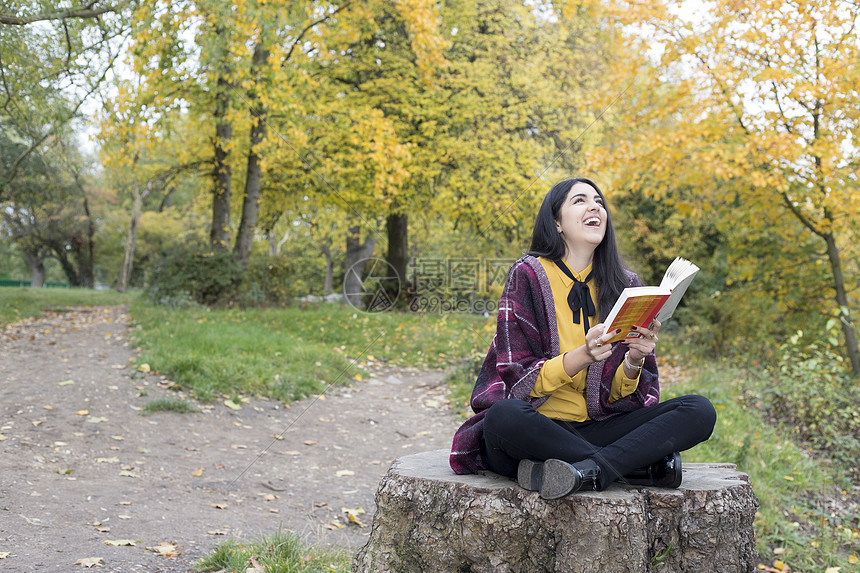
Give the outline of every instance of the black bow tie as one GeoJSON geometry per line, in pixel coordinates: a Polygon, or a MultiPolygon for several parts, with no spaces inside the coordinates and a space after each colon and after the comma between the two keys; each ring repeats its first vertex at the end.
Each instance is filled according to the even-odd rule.
{"type": "Polygon", "coordinates": [[[574,281],[572,286],[567,296],[567,300],[573,314],[573,321],[576,325],[580,323],[580,311],[582,311],[584,332],[587,333],[590,327],[588,317],[596,315],[596,309],[587,284],[592,279],[593,269],[583,281],[578,281],[573,275],[564,262],[559,259],[554,262],[568,278],[574,281]]]}

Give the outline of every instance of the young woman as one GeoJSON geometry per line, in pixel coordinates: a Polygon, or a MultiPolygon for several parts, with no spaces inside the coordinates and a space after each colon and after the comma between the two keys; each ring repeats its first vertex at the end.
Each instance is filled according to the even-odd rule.
{"type": "Polygon", "coordinates": [[[600,317],[607,316],[624,287],[642,285],[635,274],[625,269],[616,248],[614,231],[603,194],[591,180],[579,178],[562,181],[550,190],[537,213],[530,250],[510,268],[498,308],[497,330],[471,395],[471,405],[475,414],[456,431],[449,463],[456,473],[472,473],[485,469],[514,478],[523,486],[551,500],[584,488],[602,490],[614,481],[677,488],[681,481],[680,452],[709,438],[717,418],[714,408],[705,397],[690,394],[660,403],[657,364],[654,354],[660,323],[638,326],[641,337],[608,345],[615,332],[604,333],[600,317]]]}

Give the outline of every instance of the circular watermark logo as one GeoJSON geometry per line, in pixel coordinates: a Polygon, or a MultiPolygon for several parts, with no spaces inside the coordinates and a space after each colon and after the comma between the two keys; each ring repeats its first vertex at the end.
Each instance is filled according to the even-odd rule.
{"type": "Polygon", "coordinates": [[[344,296],[348,304],[359,310],[367,312],[384,312],[392,308],[399,297],[401,290],[401,282],[394,267],[385,260],[373,257],[362,259],[356,262],[347,269],[344,280],[344,296]]]}

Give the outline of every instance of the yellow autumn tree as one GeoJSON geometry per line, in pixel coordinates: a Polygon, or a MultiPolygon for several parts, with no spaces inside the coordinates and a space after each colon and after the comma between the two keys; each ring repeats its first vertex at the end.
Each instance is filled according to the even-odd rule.
{"type": "Polygon", "coordinates": [[[681,1],[613,4],[615,18],[627,26],[631,46],[650,56],[616,66],[616,77],[635,78],[635,87],[615,113],[620,137],[592,154],[593,165],[613,173],[617,187],[644,187],[650,196],[669,200],[697,216],[715,216],[731,243],[733,279],[772,287],[780,310],[821,325],[829,317],[839,319],[845,354],[855,374],[860,373],[860,355],[851,308],[856,305],[856,241],[860,203],[858,183],[860,116],[860,49],[856,4],[838,0],[778,0],[738,2],[719,0],[689,11],[681,1]]]}

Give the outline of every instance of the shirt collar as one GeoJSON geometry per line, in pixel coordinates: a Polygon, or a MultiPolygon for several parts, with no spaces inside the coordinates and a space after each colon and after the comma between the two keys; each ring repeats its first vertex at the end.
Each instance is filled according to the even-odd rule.
{"type": "MultiPolygon", "coordinates": [[[[591,271],[593,266],[593,261],[586,266],[582,271],[576,272],[569,266],[563,257],[561,261],[571,272],[574,277],[579,281],[583,281],[591,271]]],[[[560,279],[566,288],[570,288],[573,284],[573,281],[563,272],[559,268],[555,267],[554,269],[560,279]]]]}

